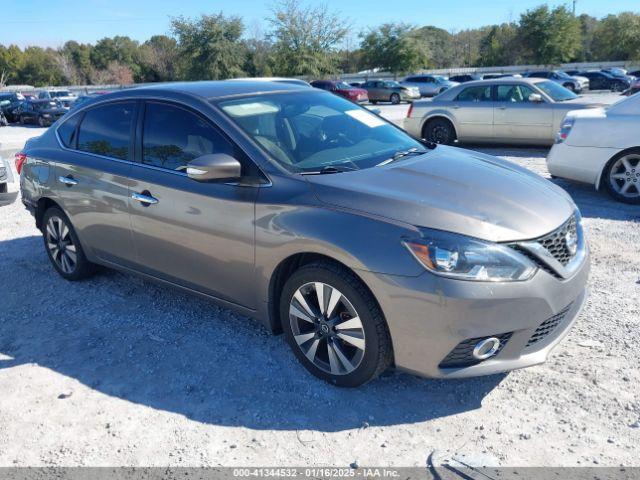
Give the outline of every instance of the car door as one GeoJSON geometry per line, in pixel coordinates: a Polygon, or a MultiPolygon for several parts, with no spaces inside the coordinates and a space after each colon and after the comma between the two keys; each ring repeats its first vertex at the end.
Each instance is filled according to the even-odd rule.
{"type": "Polygon", "coordinates": [[[542,102],[533,102],[528,99],[530,95],[538,92],[533,90],[529,85],[516,83],[505,83],[495,85],[494,130],[494,138],[500,142],[519,142],[546,143],[553,138],[553,112],[549,105],[544,97],[542,102]]]}
{"type": "Polygon", "coordinates": [[[243,163],[243,169],[256,168],[247,157],[206,118],[184,106],[166,102],[146,101],[138,125],[136,145],[136,161],[130,175],[132,181],[130,198],[131,226],[136,247],[139,269],[143,272],[173,283],[250,308],[255,308],[255,291],[251,284],[254,278],[254,208],[258,187],[216,182],[199,182],[188,177],[186,173],[187,164],[192,160],[206,154],[225,153],[233,156],[243,163]]]}
{"type": "Polygon", "coordinates": [[[462,90],[455,99],[452,104],[452,115],[454,116],[457,129],[458,138],[463,141],[474,140],[480,141],[492,139],[494,135],[493,128],[494,104],[491,85],[479,85],[468,87],[462,90]]]}
{"type": "Polygon", "coordinates": [[[89,249],[95,256],[107,262],[132,268],[136,260],[130,226],[128,201],[129,191],[129,175],[133,153],[131,141],[137,113],[136,103],[132,101],[122,101],[99,105],[70,117],[57,128],[56,134],[63,147],[62,154],[56,160],[55,182],[59,199],[76,230],[85,249],[89,249]]]}

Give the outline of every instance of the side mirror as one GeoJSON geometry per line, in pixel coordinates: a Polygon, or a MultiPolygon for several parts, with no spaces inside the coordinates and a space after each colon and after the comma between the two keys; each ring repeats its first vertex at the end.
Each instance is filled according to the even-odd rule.
{"type": "Polygon", "coordinates": [[[529,102],[539,103],[543,102],[543,99],[541,95],[537,93],[531,93],[528,98],[529,102]]]}
{"type": "Polygon", "coordinates": [[[230,155],[222,153],[208,154],[199,157],[191,161],[187,166],[186,172],[190,179],[202,182],[216,181],[220,181],[224,180],[229,181],[238,180],[241,176],[241,165],[239,161],[230,155]]]}

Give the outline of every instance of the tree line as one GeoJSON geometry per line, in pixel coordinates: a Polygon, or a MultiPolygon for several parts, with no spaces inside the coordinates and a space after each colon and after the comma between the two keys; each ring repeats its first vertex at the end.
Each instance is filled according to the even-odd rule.
{"type": "Polygon", "coordinates": [[[141,43],[126,36],[105,37],[92,45],[70,40],[57,49],[32,46],[21,49],[15,45],[0,46],[0,84],[27,84],[36,86],[70,84],[127,84],[135,82],[218,79],[246,76],[293,76],[322,77],[377,68],[397,74],[431,68],[541,64],[550,65],[569,62],[610,61],[640,61],[640,15],[631,11],[598,19],[585,14],[575,17],[564,5],[553,8],[543,5],[524,12],[517,21],[452,32],[432,26],[419,27],[403,23],[386,23],[360,33],[357,38],[351,37],[352,25],[337,12],[330,12],[327,6],[310,6],[299,0],[283,0],[275,4],[266,22],[267,30],[248,29],[241,18],[218,13],[194,18],[172,17],[170,35],[156,35],[141,43]]]}

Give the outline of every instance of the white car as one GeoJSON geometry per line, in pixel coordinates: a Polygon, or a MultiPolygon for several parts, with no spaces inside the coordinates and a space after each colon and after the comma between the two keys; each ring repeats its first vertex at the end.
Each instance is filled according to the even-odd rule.
{"type": "Polygon", "coordinates": [[[551,175],[595,185],[596,189],[604,188],[617,200],[627,203],[640,204],[640,127],[640,94],[636,94],[605,108],[569,111],[562,124],[555,143],[547,157],[547,166],[551,175]]]}

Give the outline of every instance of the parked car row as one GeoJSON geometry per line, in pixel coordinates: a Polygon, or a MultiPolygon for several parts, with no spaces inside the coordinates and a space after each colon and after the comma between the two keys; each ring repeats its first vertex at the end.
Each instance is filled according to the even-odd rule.
{"type": "Polygon", "coordinates": [[[107,92],[99,91],[78,96],[74,95],[67,90],[57,90],[44,90],[36,93],[30,92],[26,93],[14,92],[0,92],[0,127],[4,123],[35,124],[46,128],[71,109],[81,105],[84,101],[107,92]]]}

